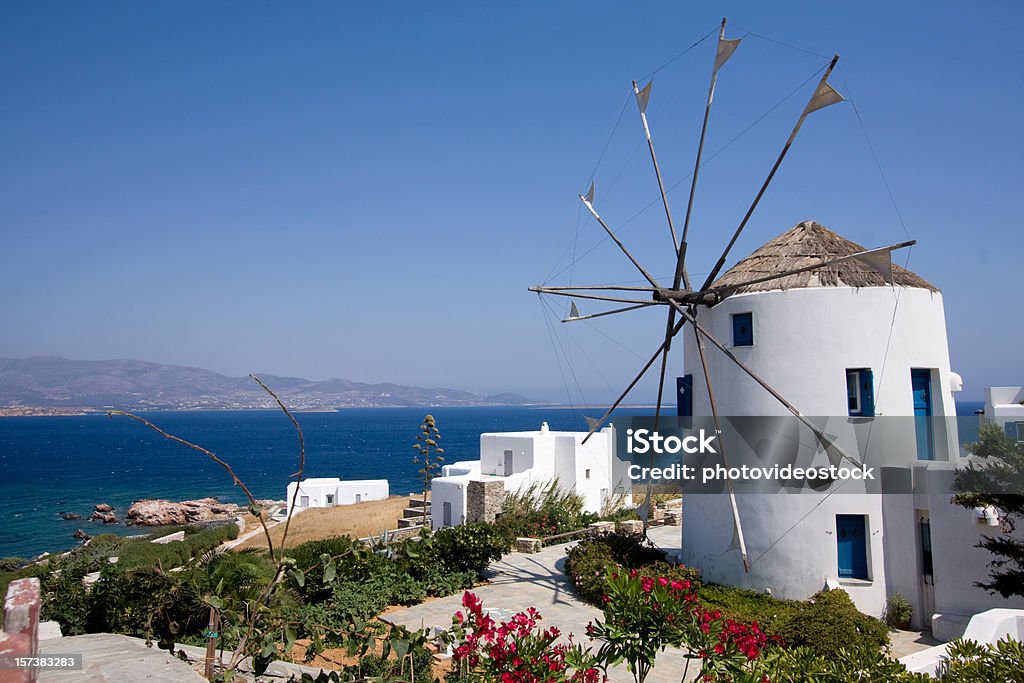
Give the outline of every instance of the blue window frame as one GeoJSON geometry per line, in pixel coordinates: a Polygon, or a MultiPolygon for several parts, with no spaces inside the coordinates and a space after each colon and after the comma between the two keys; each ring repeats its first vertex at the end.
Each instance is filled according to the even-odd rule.
{"type": "Polygon", "coordinates": [[[915,368],[911,370],[912,391],[917,447],[919,460],[934,460],[934,435],[932,429],[932,418],[933,412],[932,393],[931,370],[915,368]]]}
{"type": "Polygon", "coordinates": [[[684,417],[692,417],[693,413],[693,378],[692,374],[688,374],[677,378],[677,416],[684,417]]]}
{"type": "Polygon", "coordinates": [[[733,314],[732,318],[733,330],[733,346],[753,346],[753,333],[752,312],[743,313],[733,314]]]}
{"type": "Polygon", "coordinates": [[[848,411],[849,416],[874,417],[875,413],[873,378],[873,372],[869,369],[861,368],[859,369],[847,369],[846,376],[848,411]]]}
{"type": "Polygon", "coordinates": [[[867,517],[863,515],[836,514],[836,528],[838,563],[838,574],[840,578],[847,578],[868,580],[867,549],[867,517]]]}

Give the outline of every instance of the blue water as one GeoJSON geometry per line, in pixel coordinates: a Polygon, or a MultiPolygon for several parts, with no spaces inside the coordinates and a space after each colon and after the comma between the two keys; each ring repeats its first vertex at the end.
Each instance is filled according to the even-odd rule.
{"type": "MultiPolygon", "coordinates": [[[[136,533],[131,527],[106,525],[84,519],[98,502],[113,504],[122,517],[132,501],[144,498],[187,499],[213,496],[229,502],[244,503],[244,496],[220,467],[195,451],[169,441],[130,419],[95,416],[1,418],[0,432],[0,556],[28,556],[70,548],[77,543],[71,536],[78,527],[89,533],[136,533]],[[64,521],[57,516],[62,510],[83,515],[82,520],[64,521]]],[[[393,495],[420,490],[412,448],[425,408],[392,408],[297,414],[307,442],[306,477],[335,476],[351,479],[388,478],[393,495]]],[[[289,476],[297,469],[297,443],[293,427],[283,414],[273,411],[156,412],[145,416],[169,432],[199,444],[229,461],[257,498],[283,499],[289,476]]],[[[582,430],[586,427],[578,411],[554,408],[438,408],[429,410],[437,420],[447,461],[478,459],[480,433],[537,429],[543,420],[553,429],[582,430]]],[[[972,412],[982,404],[966,402],[958,407],[961,441],[971,441],[977,436],[977,419],[972,412]]],[[[650,409],[622,409],[621,414],[650,414],[650,409]]]]}
{"type": "MultiPolygon", "coordinates": [[[[126,417],[86,416],[1,418],[0,432],[0,556],[28,556],[70,548],[77,543],[71,536],[78,527],[89,533],[138,533],[137,529],[86,521],[94,505],[104,502],[113,505],[122,517],[132,501],[144,498],[187,499],[214,496],[228,502],[245,503],[244,496],[221,467],[200,454],[168,440],[126,417]],[[64,521],[57,516],[62,510],[83,515],[82,520],[64,521]]],[[[387,478],[393,495],[421,490],[412,447],[424,414],[431,412],[436,418],[447,462],[479,458],[479,435],[483,432],[537,429],[546,420],[552,429],[581,430],[587,428],[578,411],[554,408],[368,408],[329,413],[300,413],[296,416],[304,432],[307,450],[306,477],[335,476],[351,479],[387,478]]],[[[289,476],[297,470],[297,439],[292,425],[283,414],[273,411],[156,412],[143,415],[168,432],[204,446],[229,462],[257,498],[284,499],[289,476]]],[[[623,414],[647,412],[639,409],[624,409],[623,414]]]]}

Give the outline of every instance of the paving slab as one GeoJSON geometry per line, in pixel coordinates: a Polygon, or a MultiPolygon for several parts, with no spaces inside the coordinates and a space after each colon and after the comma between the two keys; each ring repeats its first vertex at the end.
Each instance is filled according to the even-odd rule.
{"type": "Polygon", "coordinates": [[[891,648],[891,656],[896,659],[942,644],[939,640],[935,639],[929,631],[909,631],[891,629],[889,633],[891,648]]]}
{"type": "Polygon", "coordinates": [[[122,635],[104,634],[89,634],[40,641],[40,654],[50,656],[62,654],[82,654],[83,670],[71,671],[53,670],[41,671],[37,680],[41,683],[190,683],[206,681],[190,665],[155,647],[149,649],[141,640],[122,635]]]}

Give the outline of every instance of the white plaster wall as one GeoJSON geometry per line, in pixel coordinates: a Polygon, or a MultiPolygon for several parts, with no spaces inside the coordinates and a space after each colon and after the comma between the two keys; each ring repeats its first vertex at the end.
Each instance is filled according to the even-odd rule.
{"type": "MultiPolygon", "coordinates": [[[[356,494],[361,495],[361,501],[382,500],[389,496],[389,480],[341,480],[337,478],[313,478],[302,481],[299,495],[295,508],[301,508],[301,496],[309,496],[309,504],[306,508],[327,507],[326,499],[329,494],[334,496],[334,505],[344,505],[356,503],[356,494]]],[[[290,482],[286,489],[286,499],[290,513],[297,482],[290,482]]]]}
{"type": "Polygon", "coordinates": [[[504,467],[504,450],[513,451],[513,473],[523,472],[534,467],[536,462],[543,462],[552,447],[548,438],[541,438],[541,433],[525,432],[521,433],[485,433],[480,436],[481,473],[485,475],[498,476],[507,476],[504,467]],[[535,454],[535,451],[544,451],[544,454],[535,454]]]}
{"type": "Polygon", "coordinates": [[[534,484],[542,485],[557,479],[562,487],[574,490],[583,497],[585,511],[600,512],[605,501],[603,494],[610,496],[618,489],[629,503],[629,480],[624,471],[616,472],[617,462],[614,457],[615,441],[614,426],[608,426],[595,434],[583,445],[584,432],[557,432],[544,429],[530,432],[484,433],[480,439],[481,460],[452,463],[442,468],[442,475],[432,481],[432,524],[439,529],[443,518],[443,501],[452,502],[452,521],[457,524],[464,521],[466,508],[466,485],[472,480],[497,478],[503,481],[506,492],[519,492],[534,484]],[[513,475],[504,476],[504,453],[507,449],[513,452],[513,475]]]}
{"type": "MultiPolygon", "coordinates": [[[[911,368],[933,368],[932,395],[934,415],[956,415],[950,387],[950,367],[941,294],[924,289],[876,287],[865,288],[825,287],[738,295],[709,310],[702,307],[698,321],[705,328],[805,415],[847,416],[846,369],[872,368],[876,415],[913,416],[911,368]],[[732,313],[753,312],[753,347],[732,347],[732,313]]],[[[893,497],[861,494],[739,496],[738,505],[752,567],[750,573],[743,573],[727,496],[695,495],[685,499],[683,521],[683,560],[702,568],[707,580],[772,592],[779,597],[804,599],[823,587],[827,579],[835,579],[864,613],[881,616],[887,596],[898,590],[911,600],[920,616],[920,573],[915,508],[934,506],[934,501],[917,502],[913,495],[893,497]],[[867,514],[870,539],[868,546],[869,581],[839,580],[835,522],[836,514],[867,514]]],[[[708,341],[704,350],[720,415],[789,415],[788,410],[708,341]]],[[[703,372],[692,329],[688,328],[684,354],[685,372],[693,374],[694,415],[711,415],[703,372]]],[[[969,543],[935,549],[935,564],[961,557],[969,543]]],[[[946,522],[944,509],[932,516],[933,548],[946,522]]],[[[943,590],[957,591],[964,578],[950,576],[943,590]]],[[[893,454],[894,462],[913,461],[916,454],[893,454]]]]}
{"type": "Polygon", "coordinates": [[[337,488],[336,505],[355,504],[357,495],[361,496],[361,502],[387,499],[389,495],[389,480],[342,480],[337,488]]]}
{"type": "Polygon", "coordinates": [[[886,600],[886,576],[883,561],[883,539],[881,497],[855,494],[826,496],[816,494],[780,495],[737,495],[737,501],[751,566],[749,574],[744,572],[728,497],[723,495],[692,495],[684,498],[682,563],[701,568],[704,581],[737,586],[783,598],[806,599],[825,586],[828,580],[836,580],[863,612],[879,616],[886,600]],[[869,581],[839,579],[835,519],[836,514],[867,514],[869,581]]]}
{"type": "MultiPolygon", "coordinates": [[[[985,419],[999,425],[1005,432],[1005,425],[1009,422],[1024,422],[1024,405],[1020,405],[1024,398],[1024,387],[990,387],[985,389],[985,402],[984,415],[985,419]]],[[[1016,432],[1012,431],[1010,436],[1016,436],[1016,432]]]]}
{"type": "MultiPolygon", "coordinates": [[[[862,287],[819,287],[735,295],[712,309],[700,308],[698,322],[803,413],[809,415],[847,415],[845,369],[870,368],[874,370],[876,415],[913,415],[910,368],[937,368],[938,376],[933,379],[933,412],[937,415],[956,415],[950,388],[950,369],[942,294],[919,288],[862,287]],[[753,312],[754,346],[732,347],[732,313],[753,312]],[[890,327],[899,296],[890,344],[890,327]]],[[[720,414],[726,415],[775,415],[790,414],[779,402],[708,342],[704,348],[720,414]]],[[[687,325],[684,358],[685,372],[694,374],[694,415],[711,415],[702,369],[691,328],[687,325]]]]}
{"type": "Polygon", "coordinates": [[[443,527],[443,509],[446,502],[451,504],[451,523],[456,526],[464,523],[466,519],[467,502],[466,491],[469,481],[478,477],[468,474],[436,477],[431,482],[431,524],[433,531],[443,527]]]}

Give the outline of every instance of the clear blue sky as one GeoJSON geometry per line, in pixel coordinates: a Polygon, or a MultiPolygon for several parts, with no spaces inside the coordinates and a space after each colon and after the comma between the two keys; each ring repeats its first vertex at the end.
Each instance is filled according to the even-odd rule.
{"type": "MultiPolygon", "coordinates": [[[[482,392],[513,391],[551,400],[567,400],[542,308],[525,287],[543,280],[578,232],[577,256],[600,238],[599,225],[578,218],[578,201],[627,97],[631,78],[643,78],[730,17],[730,38],[752,32],[809,50],[803,53],[751,35],[722,72],[707,150],[721,148],[827,61],[819,55],[843,55],[833,84],[856,102],[915,246],[909,266],[943,289],[953,366],[965,377],[967,398],[980,396],[985,385],[1023,383],[1021,313],[1022,49],[1020,3],[633,3],[611,2],[507,3],[5,2],[0,8],[0,356],[53,354],[82,359],[132,358],[205,367],[232,375],[254,372],[459,387],[482,392]]],[[[906,239],[850,104],[838,105],[813,115],[736,249],[739,258],[801,220],[812,218],[869,247],[906,239]]],[[[690,270],[706,272],[742,215],[811,90],[809,83],[706,165],[692,229],[690,270]]],[[[683,180],[692,166],[713,44],[707,41],[658,72],[649,114],[667,182],[683,180]]],[[[559,335],[586,402],[606,401],[659,342],[661,310],[559,335]]],[[[634,104],[630,101],[596,174],[600,209],[616,227],[657,196],[634,104]]],[[[667,229],[656,205],[621,232],[658,276],[670,276],[667,229]]],[[[555,281],[633,281],[628,265],[606,242],[555,281]]],[[[678,221],[685,210],[686,183],[671,196],[678,221]]],[[[636,400],[653,398],[649,382],[636,400]]]]}

